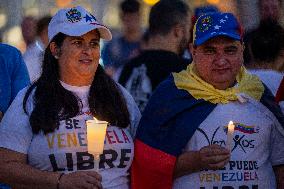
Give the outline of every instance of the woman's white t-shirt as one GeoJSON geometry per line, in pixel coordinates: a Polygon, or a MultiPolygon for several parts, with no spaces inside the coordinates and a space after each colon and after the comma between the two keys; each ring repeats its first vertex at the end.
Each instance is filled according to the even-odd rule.
{"type": "Polygon", "coordinates": [[[94,167],[99,167],[99,172],[102,176],[102,182],[103,188],[129,189],[129,171],[134,155],[134,149],[133,138],[134,140],[137,125],[141,116],[139,111],[132,97],[127,93],[125,89],[120,86],[119,87],[122,92],[127,103],[131,122],[129,127],[123,129],[112,125],[107,127],[103,154],[100,155],[100,160],[98,165],[94,165],[95,161],[93,156],[87,152],[86,124],[86,120],[93,119],[89,111],[88,101],[87,97],[89,92],[90,86],[77,87],[68,85],[62,82],[62,86],[75,94],[81,99],[83,107],[79,115],[72,118],[60,121],[60,125],[58,131],[57,129],[52,133],[45,135],[41,132],[33,135],[29,121],[29,116],[33,109],[33,102],[32,100],[34,93],[30,96],[27,102],[28,115],[23,112],[23,98],[27,89],[23,89],[18,95],[6,113],[0,125],[0,147],[5,148],[28,155],[28,164],[38,169],[46,171],[52,171],[68,173],[76,171],[86,171],[95,170],[94,167]]]}

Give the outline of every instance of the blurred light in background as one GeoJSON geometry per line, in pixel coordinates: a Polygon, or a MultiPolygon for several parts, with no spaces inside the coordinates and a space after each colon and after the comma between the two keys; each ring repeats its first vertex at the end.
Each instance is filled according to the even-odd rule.
{"type": "Polygon", "coordinates": [[[23,50],[24,47],[25,49],[25,44],[24,44],[22,36],[22,32],[20,26],[15,26],[11,28],[6,32],[4,33],[3,37],[5,42],[11,45],[15,46],[21,50],[23,50]]]}
{"type": "Polygon", "coordinates": [[[143,0],[146,4],[153,5],[159,1],[160,0],[143,0]]]}
{"type": "Polygon", "coordinates": [[[207,0],[207,2],[211,4],[216,4],[214,5],[219,4],[220,0],[207,0]]]}
{"type": "Polygon", "coordinates": [[[60,8],[67,7],[69,6],[72,1],[73,0],[56,0],[56,6],[60,8]]]}
{"type": "Polygon", "coordinates": [[[25,16],[29,16],[38,17],[36,16],[40,14],[40,10],[36,7],[30,7],[24,10],[25,16]]]}
{"type": "Polygon", "coordinates": [[[1,15],[0,13],[0,28],[4,27],[5,26],[7,22],[7,18],[6,14],[2,13],[1,15]]]}
{"type": "MultiPolygon", "coordinates": [[[[17,47],[24,50],[25,48],[21,33],[19,27],[15,29],[15,26],[20,26],[23,16],[34,16],[36,19],[48,14],[53,15],[61,8],[81,5],[91,12],[93,12],[96,17],[111,29],[114,35],[121,33],[121,25],[119,17],[119,3],[123,0],[0,0],[1,3],[0,8],[0,41],[14,45],[17,40],[17,47]]],[[[240,13],[243,17],[243,12],[245,12],[249,19],[245,20],[246,26],[250,24],[250,20],[254,21],[256,19],[251,19],[251,10],[255,9],[258,0],[184,0],[182,1],[187,2],[192,10],[197,7],[211,4],[217,6],[222,11],[231,12],[236,14],[240,13]],[[249,3],[250,9],[239,10],[236,8],[242,4],[239,2],[247,2],[256,2],[254,3],[249,3]]],[[[142,24],[143,28],[147,28],[149,12],[152,6],[160,0],[139,0],[141,2],[142,24]]]]}

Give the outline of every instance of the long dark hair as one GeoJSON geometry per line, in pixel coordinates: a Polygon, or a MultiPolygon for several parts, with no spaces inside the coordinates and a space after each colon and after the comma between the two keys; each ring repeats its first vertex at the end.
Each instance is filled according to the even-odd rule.
{"type": "MultiPolygon", "coordinates": [[[[29,119],[32,130],[35,135],[42,131],[46,134],[54,131],[59,125],[60,120],[71,118],[79,114],[82,107],[82,104],[79,98],[71,92],[67,90],[60,84],[59,78],[59,67],[58,62],[52,54],[48,45],[45,51],[43,63],[42,73],[39,79],[30,86],[25,95],[23,103],[24,112],[27,113],[27,100],[35,88],[35,92],[33,100],[34,104],[34,108],[29,119]]],[[[125,100],[117,85],[104,71],[104,70],[100,64],[96,71],[96,73],[90,88],[88,99],[90,111],[97,119],[106,121],[121,128],[127,127],[130,123],[129,114],[125,100]]],[[[58,47],[61,47],[66,36],[65,34],[59,33],[53,38],[52,42],[55,42],[58,47]]]]}

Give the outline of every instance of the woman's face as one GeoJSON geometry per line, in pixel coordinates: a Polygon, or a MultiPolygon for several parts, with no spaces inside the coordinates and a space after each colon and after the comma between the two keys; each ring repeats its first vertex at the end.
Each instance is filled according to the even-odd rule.
{"type": "Polygon", "coordinates": [[[59,56],[58,60],[59,66],[60,80],[68,84],[78,86],[90,85],[92,82],[99,63],[100,55],[100,47],[99,43],[100,39],[98,31],[94,30],[78,37],[67,36],[64,40],[62,45],[59,49],[59,56]]]}

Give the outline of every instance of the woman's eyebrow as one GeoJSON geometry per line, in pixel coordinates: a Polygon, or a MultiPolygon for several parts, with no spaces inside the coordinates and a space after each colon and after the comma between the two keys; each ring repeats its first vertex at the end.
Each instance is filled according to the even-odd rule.
{"type": "Polygon", "coordinates": [[[83,40],[83,38],[79,37],[75,36],[77,37],[73,37],[69,40],[71,41],[76,40],[83,40]]]}

